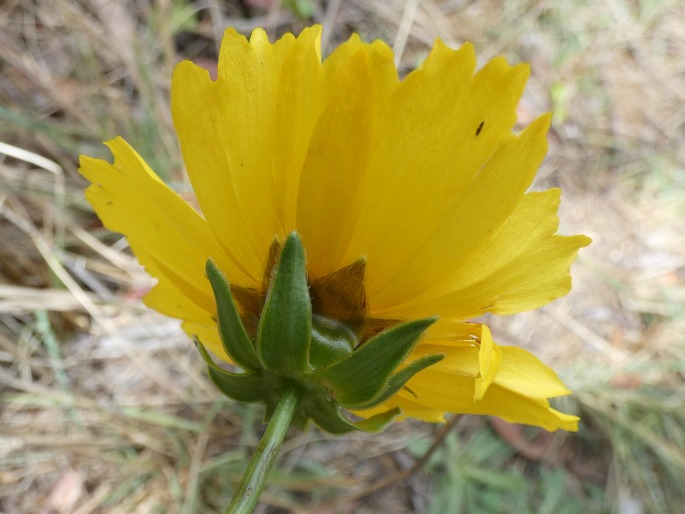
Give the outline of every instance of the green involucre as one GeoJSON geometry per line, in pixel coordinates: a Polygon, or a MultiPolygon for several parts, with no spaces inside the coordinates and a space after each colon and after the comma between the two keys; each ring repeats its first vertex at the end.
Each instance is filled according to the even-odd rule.
{"type": "Polygon", "coordinates": [[[382,430],[400,413],[399,409],[391,409],[359,422],[353,422],[344,414],[343,409],[367,409],[378,405],[400,390],[412,376],[441,359],[443,355],[428,355],[400,368],[425,331],[437,318],[430,318],[402,323],[387,329],[361,344],[355,331],[341,322],[312,313],[306,270],[305,252],[297,233],[293,232],[286,240],[267,294],[254,341],[249,337],[232,296],[230,286],[216,266],[211,261],[207,262],[207,274],[216,298],[219,331],[225,351],[246,372],[236,373],[219,367],[211,358],[200,342],[196,340],[211,379],[225,395],[238,401],[264,403],[266,422],[270,419],[286,387],[296,381],[302,391],[292,422],[303,429],[311,420],[328,433],[341,434],[356,430],[371,432],[382,430]]]}

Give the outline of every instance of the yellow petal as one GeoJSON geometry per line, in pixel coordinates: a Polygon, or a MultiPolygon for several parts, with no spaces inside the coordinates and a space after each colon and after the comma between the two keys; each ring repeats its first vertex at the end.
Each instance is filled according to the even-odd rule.
{"type": "Polygon", "coordinates": [[[486,374],[490,383],[519,394],[534,398],[543,399],[567,395],[572,393],[563,384],[554,371],[543,363],[531,353],[521,348],[510,346],[499,346],[490,339],[488,346],[481,343],[489,339],[489,331],[485,325],[464,324],[464,330],[468,330],[473,336],[456,335],[453,340],[431,338],[429,333],[426,340],[422,340],[410,357],[411,360],[432,354],[444,353],[445,358],[418,375],[433,373],[437,376],[450,375],[457,375],[461,377],[478,377],[486,374]],[[482,364],[483,357],[491,352],[494,347],[499,357],[494,364],[482,364]],[[481,341],[480,345],[475,344],[474,336],[481,341]],[[482,352],[485,345],[486,351],[482,352]]]}
{"type": "MultiPolygon", "coordinates": [[[[542,427],[550,432],[559,429],[577,432],[579,417],[563,413],[551,408],[547,400],[528,397],[516,394],[494,383],[482,400],[476,402],[472,400],[474,392],[474,384],[473,380],[455,375],[447,375],[430,381],[412,379],[406,388],[381,405],[367,410],[354,412],[362,417],[366,417],[383,412],[390,408],[398,407],[402,408],[402,415],[397,419],[414,418],[429,422],[443,422],[445,414],[453,413],[497,416],[511,423],[519,423],[542,427]]],[[[417,376],[424,375],[425,371],[417,376]]]]}
{"type": "Polygon", "coordinates": [[[522,395],[540,398],[550,398],[572,394],[559,379],[556,373],[531,353],[521,348],[510,346],[501,346],[502,356],[502,365],[496,379],[498,386],[522,395]]]}
{"type": "MultiPolygon", "coordinates": [[[[495,158],[498,168],[506,158],[499,146],[511,137],[511,129],[515,121],[515,109],[529,71],[526,66],[509,67],[502,59],[495,59],[474,75],[475,63],[473,48],[468,43],[455,52],[438,41],[423,66],[406,78],[380,109],[366,172],[359,186],[355,203],[351,206],[357,217],[356,229],[350,236],[345,260],[351,262],[360,255],[368,256],[368,278],[367,291],[372,308],[397,304],[398,300],[422,293],[436,276],[442,276],[449,266],[448,255],[426,245],[430,238],[453,239],[468,233],[467,218],[450,223],[448,234],[444,232],[445,218],[473,195],[472,181],[485,182],[486,191],[479,190],[480,197],[505,192],[512,182],[525,180],[534,163],[525,165],[519,177],[515,176],[493,189],[482,171],[485,164],[495,158]],[[407,267],[419,254],[431,257],[421,268],[421,273],[408,273],[407,267]],[[485,127],[476,135],[482,121],[485,127]]],[[[511,143],[505,143],[507,156],[511,143]]],[[[527,150],[520,144],[520,153],[527,150]]],[[[500,175],[499,167],[493,174],[500,175]]]]}
{"type": "Polygon", "coordinates": [[[441,353],[445,356],[442,360],[413,377],[401,391],[373,411],[361,411],[360,415],[367,416],[395,406],[405,409],[404,416],[427,420],[442,417],[445,413],[482,414],[497,416],[511,422],[540,426],[548,430],[564,429],[576,431],[578,418],[551,409],[548,398],[571,394],[553,371],[530,353],[520,348],[495,345],[488,330],[484,325],[454,322],[447,328],[437,328],[428,332],[417,348],[412,352],[410,360],[433,354],[441,353]],[[451,340],[447,337],[450,330],[454,332],[451,340]]]}
{"type": "Polygon", "coordinates": [[[240,271],[231,260],[227,258],[214,238],[203,218],[188,204],[162,182],[135,151],[120,137],[106,143],[115,157],[112,165],[104,160],[81,157],[80,173],[92,183],[86,191],[86,196],[105,226],[126,236],[135,254],[151,275],[160,282],[150,294],[152,307],[176,316],[186,309],[190,316],[203,310],[209,313],[214,312],[214,301],[209,283],[204,277],[204,265],[210,255],[225,273],[241,277],[240,271]]]}
{"type": "MultiPolygon", "coordinates": [[[[169,316],[184,320],[190,320],[203,323],[211,323],[215,311],[214,302],[210,295],[211,291],[198,288],[193,284],[189,284],[171,269],[161,264],[149,253],[145,249],[145,245],[138,240],[129,241],[133,252],[149,274],[157,279],[157,283],[144,297],[144,303],[149,307],[169,316]]],[[[204,282],[204,277],[199,283],[204,282]]]]}
{"type": "Polygon", "coordinates": [[[356,35],[335,50],[323,63],[321,87],[323,100],[322,112],[314,131],[302,174],[298,202],[297,225],[307,250],[309,272],[315,276],[325,276],[351,263],[344,260],[350,233],[358,221],[359,188],[375,143],[374,136],[380,106],[399,83],[391,49],[381,42],[363,44],[356,35]]]}
{"type": "Polygon", "coordinates": [[[500,370],[502,358],[502,353],[500,347],[493,342],[489,329],[483,324],[479,344],[479,375],[475,381],[474,401],[481,400],[489,387],[494,381],[500,370]]]}
{"type": "Polygon", "coordinates": [[[188,62],[181,63],[174,72],[172,83],[172,112],[185,163],[202,211],[225,252],[239,262],[250,280],[238,285],[255,287],[260,284],[269,248],[275,236],[283,237],[295,228],[295,206],[300,174],[319,107],[318,86],[321,65],[319,43],[320,27],[304,30],[296,40],[290,33],[271,45],[262,29],[255,30],[249,42],[231,28],[225,32],[219,59],[217,81],[211,81],[206,71],[188,62]]]}
{"type": "Polygon", "coordinates": [[[431,326],[406,362],[428,355],[444,354],[446,358],[430,367],[433,372],[452,374],[468,377],[473,377],[475,390],[473,401],[482,399],[489,386],[493,383],[500,370],[502,358],[502,352],[499,346],[493,341],[490,331],[487,326],[481,324],[460,322],[439,322],[431,326]]]}
{"type": "Polygon", "coordinates": [[[456,277],[451,280],[447,278],[426,294],[414,298],[403,305],[375,314],[381,316],[401,318],[410,312],[415,316],[434,315],[467,319],[479,316],[486,312],[506,314],[537,308],[567,294],[571,287],[570,265],[574,261],[579,249],[589,244],[591,240],[584,236],[555,236],[559,221],[557,215],[560,191],[556,188],[546,191],[527,194],[502,226],[482,245],[465,260],[455,266],[456,277]]]}
{"type": "MultiPolygon", "coordinates": [[[[495,383],[488,390],[482,400],[475,402],[469,399],[474,395],[474,386],[473,381],[457,376],[446,376],[429,380],[425,380],[419,383],[411,380],[407,387],[417,396],[412,401],[434,408],[437,412],[453,412],[466,414],[487,415],[497,416],[511,423],[519,423],[541,427],[549,431],[560,429],[571,431],[577,431],[578,417],[560,412],[550,407],[548,400],[519,395],[499,386],[495,383]]],[[[406,398],[410,393],[404,391],[398,394],[406,398]]]]}
{"type": "MultiPolygon", "coordinates": [[[[550,407],[548,400],[538,395],[528,396],[501,386],[496,380],[488,389],[482,399],[474,402],[475,384],[472,379],[454,374],[436,373],[429,368],[409,381],[407,388],[396,395],[403,399],[407,399],[441,413],[447,412],[498,416],[510,422],[539,426],[551,431],[558,429],[577,430],[578,417],[562,413],[550,407]]],[[[547,389],[555,389],[554,384],[538,381],[547,389]]],[[[395,406],[391,398],[385,405],[395,406]]],[[[507,357],[503,357],[503,368],[507,357]]]]}
{"type": "MultiPolygon", "coordinates": [[[[492,347],[496,346],[491,337],[488,329],[483,325],[475,323],[453,321],[447,323],[440,321],[428,329],[407,360],[407,364],[414,360],[428,355],[443,354],[445,358],[427,369],[434,372],[448,374],[453,374],[478,380],[481,374],[481,341],[485,341],[483,356],[492,354],[492,347]]],[[[492,382],[495,372],[488,374],[487,381],[492,382]]],[[[494,370],[492,364],[488,361],[485,367],[494,370]]]]}
{"type": "Polygon", "coordinates": [[[445,422],[445,416],[448,412],[439,411],[413,401],[411,395],[398,395],[394,396],[388,401],[378,406],[361,411],[353,411],[354,414],[364,418],[368,418],[374,415],[382,413],[392,408],[399,407],[401,412],[394,421],[400,421],[406,419],[411,418],[433,423],[440,423],[445,422]]]}
{"type": "MultiPolygon", "coordinates": [[[[369,297],[375,309],[383,310],[397,305],[408,298],[415,298],[434,288],[455,280],[460,264],[473,255],[474,250],[486,244],[494,232],[498,230],[516,208],[533,178],[546,152],[547,146],[545,137],[549,122],[549,116],[543,116],[534,122],[519,136],[509,135],[502,140],[487,162],[483,163],[476,174],[468,179],[464,194],[454,199],[447,212],[442,212],[442,217],[415,229],[423,232],[421,245],[399,269],[394,269],[394,261],[390,261],[385,277],[377,279],[378,291],[370,284],[369,297]]],[[[431,198],[424,198],[422,204],[423,211],[433,212],[433,206],[431,198]]],[[[412,247],[414,234],[410,231],[404,244],[412,247]]],[[[434,190],[441,189],[442,183],[436,182],[432,184],[434,190]]],[[[450,183],[446,182],[443,187],[449,188],[450,183]]],[[[370,253],[369,268],[373,261],[370,253]]]]}
{"type": "Polygon", "coordinates": [[[172,111],[184,158],[204,219],[163,184],[132,149],[119,138],[109,143],[115,156],[114,164],[84,157],[81,171],[92,183],[87,196],[108,228],[126,234],[136,255],[159,283],[146,298],[146,304],[183,320],[184,330],[199,337],[216,356],[228,361],[216,329],[214,300],[203,270],[207,258],[212,256],[232,284],[260,289],[271,244],[297,228],[306,246],[310,278],[315,280],[365,257],[366,297],[373,318],[410,319],[440,314],[442,320],[431,327],[409,360],[428,354],[445,353],[445,359],[412,378],[407,386],[375,411],[399,405],[407,416],[433,421],[442,421],[446,412],[499,415],[508,421],[575,430],[578,418],[552,410],[547,399],[569,393],[553,372],[525,350],[496,346],[486,326],[461,322],[486,312],[509,313],[540,306],[569,291],[569,267],[579,248],[590,242],[583,236],[557,236],[558,191],[524,194],[547,150],[548,115],[535,120],[520,136],[514,136],[515,110],[529,71],[525,65],[512,67],[497,58],[477,72],[472,46],[451,50],[438,41],[424,65],[399,82],[389,48],[382,43],[364,44],[355,36],[321,64],[318,27],[270,44],[263,29],[255,29],[249,41],[231,29],[226,32],[219,60],[217,81],[211,81],[207,72],[187,62],[177,66],[172,83],[172,111]]]}
{"type": "Polygon", "coordinates": [[[487,264],[476,267],[472,261],[460,271],[464,277],[468,277],[453,294],[461,299],[455,307],[469,303],[473,307],[478,307],[477,311],[471,311],[471,315],[479,315],[486,311],[501,314],[508,314],[537,308],[567,294],[571,287],[570,267],[580,249],[592,241],[585,236],[555,236],[559,221],[557,215],[560,193],[557,188],[545,192],[528,194],[506,223],[483,250],[474,255],[474,259],[487,264]]]}

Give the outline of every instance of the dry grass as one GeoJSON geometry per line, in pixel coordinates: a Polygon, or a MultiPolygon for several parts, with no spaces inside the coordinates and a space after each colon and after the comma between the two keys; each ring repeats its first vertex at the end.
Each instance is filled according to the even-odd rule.
{"type": "MultiPolygon", "coordinates": [[[[585,419],[578,436],[544,436],[465,416],[421,472],[366,495],[380,481],[413,465],[440,428],[412,423],[396,424],[379,438],[359,434],[338,440],[315,432],[291,433],[261,512],[511,512],[565,512],[678,513],[685,501],[681,485],[685,462],[685,225],[685,8],[680,2],[663,0],[592,2],[409,0],[370,3],[362,0],[300,1],[324,27],[324,48],[329,49],[357,30],[365,39],[382,38],[394,46],[401,70],[410,71],[421,61],[436,36],[453,45],[473,40],[481,61],[502,53],[511,61],[531,61],[533,75],[518,114],[523,125],[545,110],[555,110],[550,152],[536,187],[563,187],[562,232],[590,234],[595,241],[574,267],[575,289],[569,296],[539,311],[490,320],[499,342],[525,344],[558,369],[577,394],[573,405],[585,419]]],[[[0,509],[1,513],[173,513],[220,512],[261,430],[259,407],[234,405],[212,390],[194,349],[174,322],[143,309],[139,299],[151,283],[128,252],[125,240],[102,229],[82,198],[83,183],[75,171],[77,154],[105,155],[99,141],[121,134],[182,194],[188,191],[170,121],[167,96],[171,69],[179,59],[190,57],[210,68],[223,27],[231,25],[245,32],[264,25],[272,36],[309,24],[271,1],[91,0],[7,1],[0,8],[0,251],[0,509]]]]}

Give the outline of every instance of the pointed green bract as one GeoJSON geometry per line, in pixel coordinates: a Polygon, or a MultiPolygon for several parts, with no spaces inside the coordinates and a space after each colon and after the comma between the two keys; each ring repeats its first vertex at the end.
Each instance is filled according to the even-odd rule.
{"type": "Polygon", "coordinates": [[[252,403],[258,403],[262,402],[272,394],[275,386],[260,374],[244,373],[246,374],[236,374],[217,368],[209,366],[208,371],[209,376],[212,381],[225,395],[239,402],[252,403]]]}
{"type": "Polygon", "coordinates": [[[231,293],[229,284],[210,258],[206,263],[206,273],[212,287],[215,296],[217,308],[217,322],[222,343],[225,351],[236,364],[247,370],[255,370],[260,368],[259,360],[255,349],[243,325],[231,293]]]}
{"type": "Polygon", "coordinates": [[[257,334],[257,352],[260,361],[265,368],[280,371],[287,375],[307,370],[312,320],[312,312],[306,274],[305,252],[298,235],[294,231],[288,237],[282,251],[266,300],[260,319],[257,334]]]}
{"type": "Polygon", "coordinates": [[[366,405],[382,394],[393,372],[404,360],[411,351],[425,330],[436,321],[435,317],[402,324],[382,332],[369,340],[342,361],[312,373],[311,378],[327,385],[339,404],[347,408],[355,408],[359,405],[366,405]]]}
{"type": "Polygon", "coordinates": [[[310,390],[309,394],[304,394],[299,406],[300,411],[295,422],[300,429],[305,429],[309,421],[313,421],[318,427],[327,432],[334,435],[341,435],[350,432],[354,430],[341,419],[340,408],[330,396],[318,393],[312,394],[310,390]]]}
{"type": "Polygon", "coordinates": [[[303,402],[300,406],[302,416],[298,421],[299,428],[304,428],[308,419],[310,419],[322,430],[334,435],[341,435],[355,431],[378,432],[384,429],[400,412],[399,408],[391,409],[385,412],[373,416],[365,420],[354,422],[348,419],[342,410],[334,400],[329,397],[313,397],[303,398],[303,402]]]}
{"type": "Polygon", "coordinates": [[[363,431],[369,433],[376,433],[385,429],[402,410],[398,408],[394,408],[384,412],[356,422],[351,421],[345,416],[340,408],[335,406],[335,417],[330,415],[325,417],[321,415],[313,416],[312,419],[319,428],[333,435],[341,435],[355,431],[363,431]]]}
{"type": "Polygon", "coordinates": [[[401,389],[409,379],[419,372],[436,363],[444,358],[444,354],[434,354],[425,356],[414,361],[390,377],[387,383],[386,388],[381,395],[366,404],[356,406],[356,410],[362,410],[384,402],[401,389]]]}
{"type": "Polygon", "coordinates": [[[366,419],[356,422],[349,422],[349,424],[358,430],[370,433],[376,433],[385,429],[393,420],[396,417],[401,413],[401,409],[396,407],[385,412],[377,414],[366,419]]]}
{"type": "Polygon", "coordinates": [[[247,373],[243,374],[232,373],[217,366],[213,361],[202,344],[196,339],[196,345],[203,359],[208,364],[208,373],[211,379],[219,389],[227,396],[237,401],[252,403],[264,401],[270,394],[274,388],[274,384],[265,377],[260,374],[247,373]]]}

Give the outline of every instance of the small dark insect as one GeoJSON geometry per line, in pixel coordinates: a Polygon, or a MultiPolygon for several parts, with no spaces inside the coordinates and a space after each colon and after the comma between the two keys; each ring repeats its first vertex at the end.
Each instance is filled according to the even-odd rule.
{"type": "Polygon", "coordinates": [[[478,136],[481,132],[483,128],[484,124],[484,121],[482,121],[479,125],[476,131],[476,134],[474,135],[478,136]]]}

